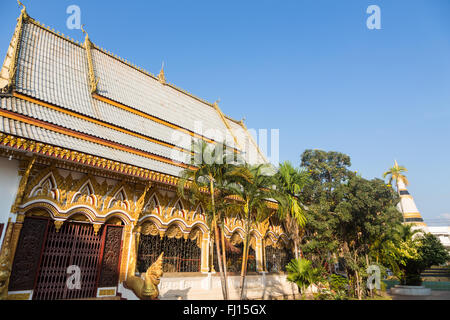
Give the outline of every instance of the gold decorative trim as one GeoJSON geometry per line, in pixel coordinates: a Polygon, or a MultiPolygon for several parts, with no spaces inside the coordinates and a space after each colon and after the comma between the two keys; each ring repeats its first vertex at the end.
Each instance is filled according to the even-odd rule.
{"type": "Polygon", "coordinates": [[[231,134],[238,148],[242,150],[242,148],[239,143],[236,136],[234,134],[232,129],[228,123],[218,104],[219,100],[215,101],[217,102],[214,102],[213,106],[216,111],[228,130],[231,134]]]}
{"type": "Polygon", "coordinates": [[[55,220],[54,223],[56,232],[58,233],[63,224],[64,221],[59,220],[55,220]]]}
{"type": "Polygon", "coordinates": [[[100,289],[99,287],[98,295],[96,296],[100,297],[111,296],[115,296],[116,294],[116,289],[100,289]]]}
{"type": "Polygon", "coordinates": [[[54,146],[32,140],[21,138],[11,135],[0,133],[0,146],[3,146],[24,152],[31,152],[51,157],[56,159],[75,162],[82,165],[95,167],[106,170],[150,180],[156,182],[176,186],[178,182],[178,177],[173,176],[115,161],[87,154],[80,152],[54,146]]]}
{"type": "Polygon", "coordinates": [[[161,84],[166,84],[166,80],[164,70],[164,62],[161,68],[160,72],[157,77],[161,84]]]}
{"type": "Polygon", "coordinates": [[[8,294],[7,300],[30,300],[32,292],[29,293],[24,293],[8,294]]]}
{"type": "Polygon", "coordinates": [[[18,208],[18,205],[22,202],[25,189],[27,185],[29,176],[34,164],[36,160],[36,156],[34,156],[28,163],[27,168],[24,173],[20,181],[15,201],[11,209],[11,213],[16,213],[18,208]]]}
{"type": "Polygon", "coordinates": [[[20,48],[20,42],[21,44],[23,26],[24,22],[29,19],[25,6],[19,1],[18,2],[19,6],[23,6],[20,16],[19,16],[17,25],[6,56],[4,62],[0,71],[0,92],[6,93],[13,90],[15,85],[15,77],[17,69],[17,65],[20,48]],[[12,50],[12,54],[10,54],[10,47],[12,50]],[[9,59],[9,66],[8,64],[9,59]],[[4,74],[7,73],[7,75],[4,74]]]}

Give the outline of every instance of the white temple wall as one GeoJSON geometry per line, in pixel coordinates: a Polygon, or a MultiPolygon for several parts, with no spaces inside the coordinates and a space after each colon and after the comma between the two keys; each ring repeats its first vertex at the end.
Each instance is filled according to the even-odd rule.
{"type": "MultiPolygon", "coordinates": [[[[220,279],[219,275],[210,273],[205,275],[191,276],[163,276],[159,285],[160,294],[159,299],[164,300],[222,300],[223,298],[220,279]]],[[[246,276],[246,295],[247,299],[273,299],[279,297],[288,296],[292,297],[299,294],[297,286],[293,283],[289,283],[286,279],[287,276],[282,274],[264,274],[246,276]]],[[[230,296],[230,300],[238,300],[240,293],[240,276],[228,276],[228,283],[230,296]]],[[[121,283],[118,290],[122,295],[122,297],[132,301],[138,299],[131,290],[125,289],[121,283]]]]}
{"type": "Polygon", "coordinates": [[[13,159],[9,160],[8,158],[0,157],[0,224],[4,224],[2,232],[0,236],[0,244],[2,243],[6,229],[8,218],[12,216],[10,212],[12,206],[15,200],[16,194],[19,184],[21,178],[18,174],[19,165],[19,161],[13,159]]]}

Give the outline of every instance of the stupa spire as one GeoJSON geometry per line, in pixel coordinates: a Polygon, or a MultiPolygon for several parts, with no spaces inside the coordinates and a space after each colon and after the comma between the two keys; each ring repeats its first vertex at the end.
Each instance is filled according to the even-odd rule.
{"type": "MultiPolygon", "coordinates": [[[[406,176],[404,180],[400,175],[396,180],[397,184],[397,189],[400,197],[400,201],[397,207],[400,212],[402,212],[404,220],[404,223],[417,225],[426,226],[420,213],[415,203],[414,199],[409,192],[406,187],[407,183],[406,176]]],[[[394,163],[394,168],[398,169],[399,167],[396,160],[394,163]]]]}

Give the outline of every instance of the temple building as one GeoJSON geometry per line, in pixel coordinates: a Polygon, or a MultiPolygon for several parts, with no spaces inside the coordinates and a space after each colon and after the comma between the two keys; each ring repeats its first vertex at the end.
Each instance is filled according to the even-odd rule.
{"type": "MultiPolygon", "coordinates": [[[[160,286],[160,299],[221,299],[220,281],[214,266],[213,242],[201,205],[194,205],[177,195],[177,184],[180,173],[191,166],[188,160],[192,154],[189,147],[193,138],[215,144],[224,141],[234,152],[242,154],[251,164],[268,162],[242,121],[236,121],[223,114],[217,103],[209,103],[167,82],[163,69],[155,76],[94,44],[86,32],[84,43],[77,42],[31,18],[23,7],[0,72],[0,238],[1,247],[0,270],[0,298],[34,300],[108,297],[138,299],[123,283],[128,276],[142,274],[164,250],[163,275],[160,286]],[[81,271],[81,288],[70,289],[67,285],[70,266],[77,266],[81,271]]],[[[296,288],[286,282],[282,269],[289,257],[288,238],[278,223],[254,224],[251,230],[248,296],[263,298],[268,295],[287,294],[296,288]]],[[[225,238],[238,247],[244,238],[244,222],[238,219],[227,219],[225,227],[225,238]]],[[[231,296],[237,297],[239,276],[232,276],[241,257],[230,254],[231,296]]],[[[267,202],[272,209],[276,210],[276,203],[267,202]]]]}

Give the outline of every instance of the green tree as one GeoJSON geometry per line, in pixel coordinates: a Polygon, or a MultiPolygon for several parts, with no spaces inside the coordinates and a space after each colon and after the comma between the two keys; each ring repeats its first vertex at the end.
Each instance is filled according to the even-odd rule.
{"type": "Polygon", "coordinates": [[[403,181],[404,182],[406,186],[410,183],[404,174],[408,170],[403,166],[399,166],[396,160],[394,166],[388,169],[389,170],[383,173],[383,178],[385,178],[389,176],[388,184],[392,185],[392,183],[395,179],[397,186],[397,191],[398,189],[398,185],[399,181],[403,181]]]}
{"type": "Polygon", "coordinates": [[[233,192],[241,198],[243,202],[243,213],[245,221],[245,236],[241,271],[240,288],[240,299],[244,298],[245,279],[247,272],[250,232],[252,222],[257,222],[267,218],[269,211],[267,205],[267,201],[271,194],[271,189],[273,185],[273,175],[275,172],[274,168],[269,164],[264,164],[254,165],[244,164],[233,168],[230,173],[235,184],[233,192]]]}
{"type": "Polygon", "coordinates": [[[410,226],[402,226],[399,239],[393,251],[395,255],[396,262],[399,266],[400,271],[396,274],[402,285],[420,285],[422,282],[421,273],[433,265],[439,265],[447,262],[450,258],[449,253],[439,240],[433,235],[429,233],[414,232],[410,226]]]}
{"type": "Polygon", "coordinates": [[[367,293],[363,286],[365,271],[370,264],[374,263],[371,259],[371,252],[373,244],[387,233],[391,232],[390,229],[401,223],[402,217],[400,212],[395,208],[398,198],[394,191],[389,187],[380,179],[367,180],[359,176],[354,175],[344,184],[337,188],[336,192],[342,198],[335,210],[339,220],[339,225],[336,231],[337,236],[342,248],[342,253],[346,261],[348,275],[354,285],[355,295],[360,299],[367,293]]]}
{"type": "Polygon", "coordinates": [[[318,150],[305,150],[301,156],[301,165],[309,174],[310,182],[302,190],[300,196],[300,200],[307,208],[305,213],[306,221],[301,248],[304,255],[310,259],[315,266],[324,266],[330,274],[332,271],[332,265],[335,260],[340,247],[336,232],[339,225],[339,219],[336,213],[336,208],[340,201],[339,195],[335,191],[341,184],[348,180],[350,175],[352,175],[348,168],[351,164],[350,159],[347,155],[333,151],[329,152],[318,150]]]}
{"type": "Polygon", "coordinates": [[[321,281],[322,277],[321,278],[322,271],[318,268],[313,268],[311,261],[304,259],[292,259],[286,267],[288,274],[287,279],[288,281],[296,284],[303,298],[305,297],[306,290],[311,284],[315,284],[321,281]]]}
{"type": "Polygon", "coordinates": [[[182,171],[180,177],[178,184],[178,193],[183,197],[188,199],[195,204],[201,203],[205,210],[208,225],[211,233],[214,237],[224,300],[228,299],[228,293],[225,254],[224,232],[219,230],[223,223],[225,216],[237,211],[237,204],[227,198],[233,194],[232,189],[230,186],[231,172],[234,169],[235,163],[229,159],[234,159],[234,155],[223,149],[223,145],[219,144],[213,145],[199,140],[192,143],[192,150],[191,165],[195,165],[195,169],[188,168],[182,171]]]}
{"type": "Polygon", "coordinates": [[[378,260],[381,255],[380,244],[375,245],[377,241],[393,231],[394,226],[400,224],[402,217],[395,206],[398,202],[398,195],[380,179],[366,180],[348,169],[351,164],[349,156],[336,152],[327,152],[319,150],[306,150],[302,155],[301,165],[310,173],[312,183],[305,187],[300,196],[301,200],[307,207],[305,233],[301,246],[304,254],[317,266],[325,266],[331,275],[334,271],[331,265],[339,259],[343,260],[346,272],[351,284],[351,294],[361,299],[366,293],[363,284],[367,266],[376,260],[378,248],[378,260]]]}
{"type": "Polygon", "coordinates": [[[305,186],[309,183],[309,173],[304,170],[294,168],[290,162],[285,162],[280,164],[278,171],[274,177],[276,188],[276,192],[273,193],[273,197],[278,201],[278,216],[283,224],[284,230],[288,233],[294,244],[294,255],[297,260],[299,257],[298,252],[301,239],[301,229],[306,225],[306,219],[304,211],[299,200],[300,194],[305,186]]]}

